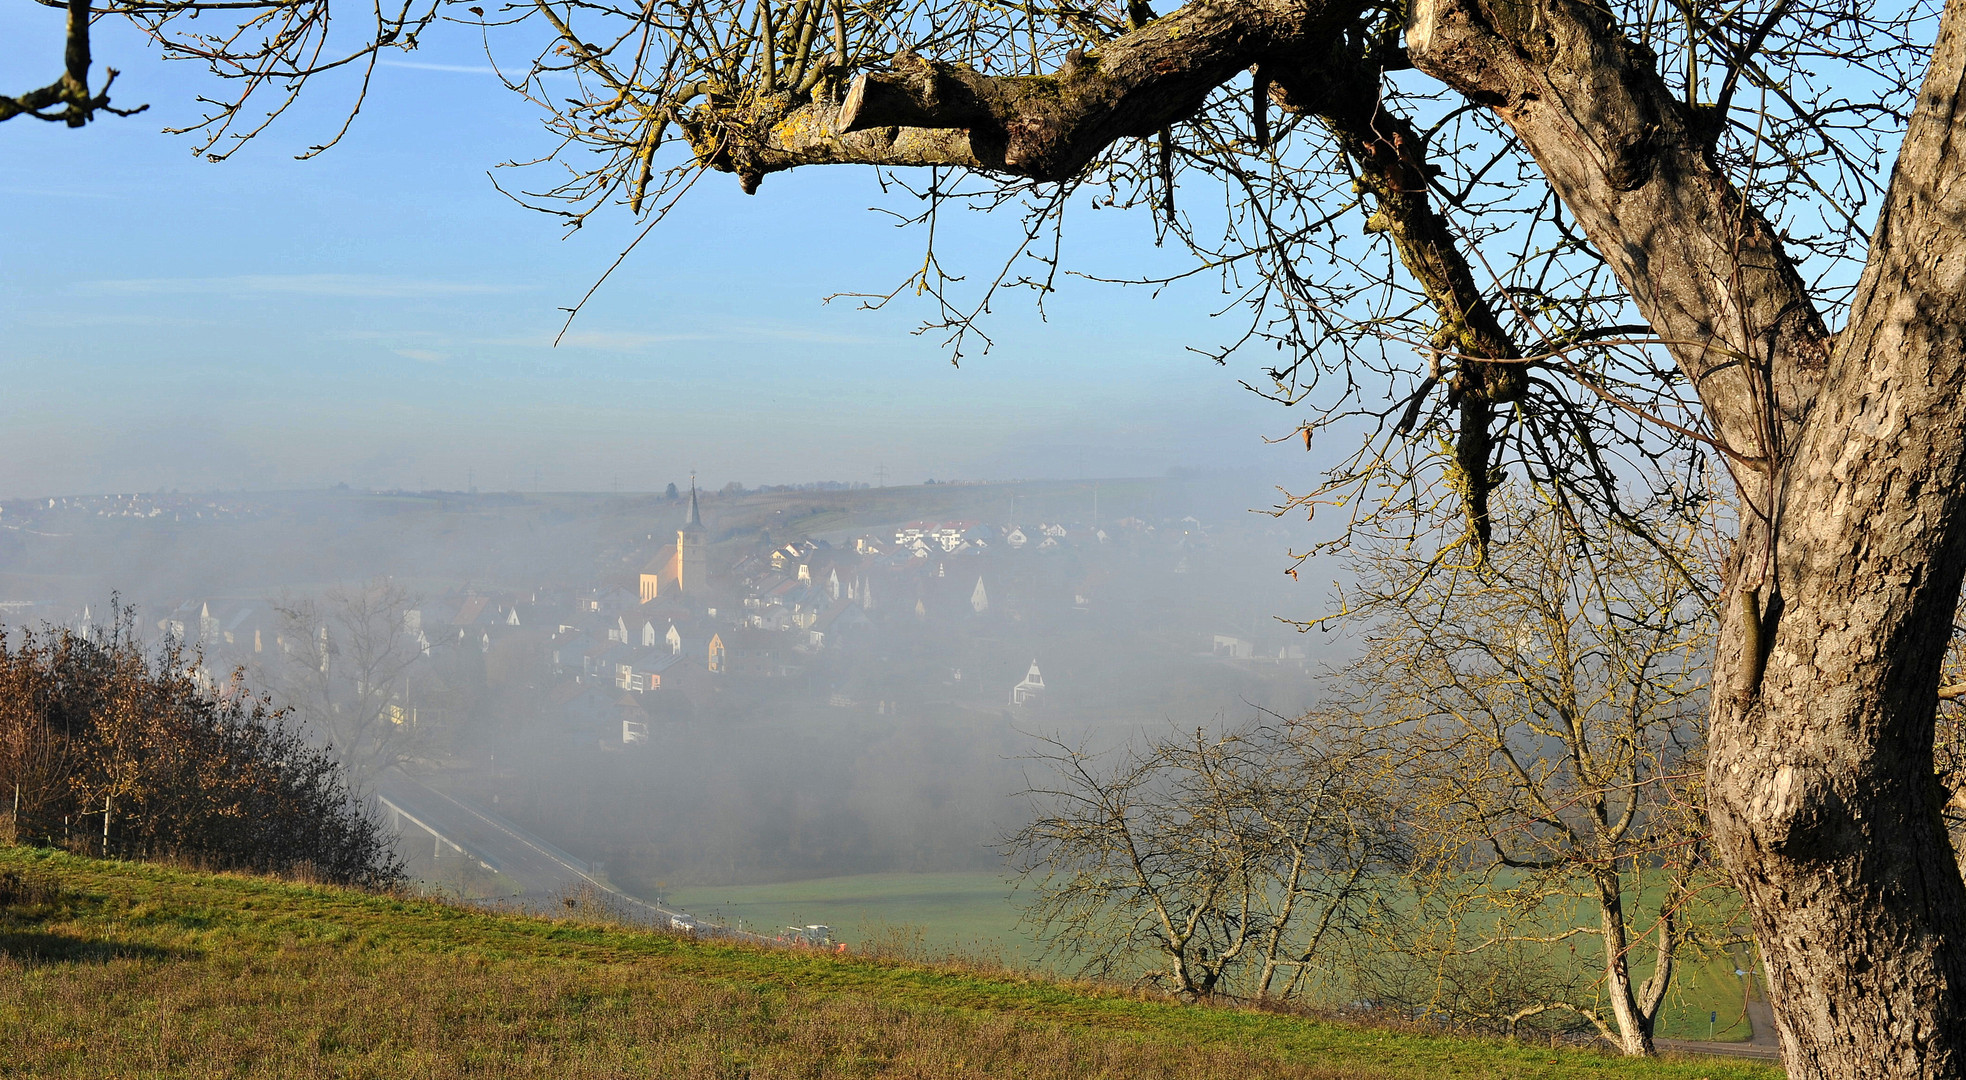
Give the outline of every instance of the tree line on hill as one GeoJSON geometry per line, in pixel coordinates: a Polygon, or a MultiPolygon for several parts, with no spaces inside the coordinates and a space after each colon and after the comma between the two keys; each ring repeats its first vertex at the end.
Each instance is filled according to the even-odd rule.
{"type": "Polygon", "coordinates": [[[357,799],[332,753],[307,741],[287,711],[246,690],[239,676],[217,683],[204,676],[195,656],[170,639],[151,653],[138,641],[131,610],[118,607],[107,626],[0,632],[0,800],[0,827],[16,842],[50,845],[120,857],[179,859],[210,868],[301,876],[332,883],[379,887],[401,881],[402,870],[382,821],[357,799]]]}

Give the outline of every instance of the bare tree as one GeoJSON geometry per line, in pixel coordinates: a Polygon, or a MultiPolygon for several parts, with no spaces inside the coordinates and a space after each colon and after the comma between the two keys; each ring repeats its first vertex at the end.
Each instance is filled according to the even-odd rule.
{"type": "Polygon", "coordinates": [[[410,617],[417,604],[405,587],[385,578],[353,586],[335,586],[315,598],[286,598],[278,608],[284,625],[278,641],[279,653],[267,675],[278,699],[293,709],[311,737],[327,745],[355,783],[371,783],[380,772],[409,758],[418,750],[426,733],[411,721],[410,675],[424,656],[424,647],[410,617]]]}
{"type": "MultiPolygon", "coordinates": [[[[573,199],[573,222],[614,199],[682,191],[701,168],[734,172],[748,191],[773,171],[832,162],[926,168],[929,211],[968,191],[986,205],[1027,205],[1026,252],[1088,184],[1154,208],[1176,233],[1175,172],[1213,170],[1251,243],[1231,239],[1212,269],[1262,309],[1248,340],[1294,347],[1273,372],[1280,397],[1331,375],[1331,417],[1377,416],[1384,432],[1336,498],[1367,525],[1429,515],[1433,490],[1458,491],[1477,542],[1502,446],[1527,470],[1554,469],[1567,497],[1615,500],[1621,453],[1651,501],[1670,502],[1673,462],[1708,455],[1732,475],[1740,511],[1714,662],[1708,789],[1716,842],[1754,914],[1793,1076],[1943,1077],[1966,1067],[1966,887],[1951,866],[1933,766],[1933,695],[1966,559],[1966,157],[1953,150],[1965,138],[1966,4],[1886,11],[1839,3],[1597,5],[1575,0],[1425,0],[1398,9],[1285,0],[1196,0],[1162,17],[1149,8],[781,5],[722,0],[619,8],[547,3],[511,11],[549,23],[558,39],[535,70],[578,73],[591,92],[551,111],[559,135],[601,163],[540,194],[573,199]],[[1282,157],[1276,137],[1342,124],[1361,99],[1392,114],[1371,133],[1375,175],[1319,149],[1282,157]],[[1291,261],[1362,201],[1370,201],[1369,244],[1326,277],[1291,261]],[[1463,285],[1481,283],[1507,338],[1489,340],[1463,285]],[[665,174],[650,163],[668,130],[683,134],[689,154],[665,174]],[[1397,121],[1432,107],[1408,86],[1444,95],[1423,124],[1397,121]],[[1453,432],[1450,453],[1406,438],[1453,432]],[[1853,210],[1875,201],[1882,213],[1872,234],[1853,210]],[[1401,348],[1345,349],[1374,332],[1401,348]],[[1446,416],[1438,427],[1406,422],[1413,409],[1446,416]],[[1904,138],[1887,183],[1883,146],[1904,138]],[[1687,441],[1655,458],[1666,433],[1687,441]]],[[[996,284],[1051,288],[1045,259],[1035,273],[1014,265],[996,284]]],[[[949,281],[931,256],[914,283],[934,296],[949,281]]],[[[943,320],[962,334],[995,288],[943,320]]]]}
{"type": "Polygon", "coordinates": [[[1333,985],[1334,956],[1388,916],[1380,887],[1402,867],[1406,849],[1358,757],[1296,725],[1252,725],[1221,733],[1173,734],[1102,759],[1049,739],[1035,756],[1051,775],[1026,793],[1036,808],[1033,821],[1006,839],[1028,891],[1027,916],[1054,955],[1071,958],[1097,978],[1135,977],[1190,999],[1228,993],[1262,999],[1310,996],[1333,985]]]}
{"type": "MultiPolygon", "coordinates": [[[[1625,1054],[1652,1054],[1655,1026],[1681,954],[1694,938],[1736,925],[1701,926],[1705,895],[1720,884],[1701,807],[1706,672],[1715,629],[1703,577],[1719,568],[1700,554],[1701,531],[1686,525],[1635,535],[1580,529],[1556,506],[1510,506],[1506,519],[1517,522],[1492,558],[1477,565],[1445,568],[1426,556],[1391,549],[1360,556],[1348,606],[1368,624],[1366,653],[1351,666],[1347,726],[1382,754],[1398,781],[1409,820],[1425,842],[1424,893],[1452,899],[1440,909],[1475,931],[1470,945],[1449,934],[1442,947],[1480,953],[1505,943],[1559,946],[1594,937],[1601,952],[1600,1009],[1571,998],[1517,1003],[1508,1023],[1551,1009],[1578,1013],[1625,1054]],[[1651,973],[1639,983],[1631,960],[1640,948],[1650,953],[1651,973]],[[1664,536],[1679,540],[1663,554],[1648,541],[1664,536]]],[[[1506,488],[1508,503],[1549,496],[1506,488]]]]}
{"type": "Polygon", "coordinates": [[[542,105],[555,142],[539,160],[555,178],[525,197],[578,226],[603,206],[660,215],[708,169],[732,173],[751,191],[771,172],[825,163],[920,169],[925,221],[954,201],[1024,211],[1010,260],[964,299],[932,250],[907,284],[934,300],[957,349],[1002,288],[1053,289],[1061,221],[1077,196],[1154,209],[1156,227],[1192,245],[1250,315],[1247,332],[1226,347],[1276,345],[1258,390],[1314,407],[1304,435],[1363,422],[1374,435],[1302,508],[1335,505],[1366,530],[1423,532],[1450,491],[1477,550],[1493,527],[1485,498],[1507,466],[1615,516],[1627,490],[1669,508],[1685,491],[1668,481],[1706,459],[1729,471],[1740,510],[1711,682],[1708,789],[1716,843],[1753,910],[1792,1076],[1940,1077],[1966,1069],[1966,883],[1953,873],[1933,760],[1935,689],[1966,562],[1966,158],[1966,0],[1885,8],[1842,0],[1642,3],[1631,0],[1420,0],[1400,6],[1293,0],[1196,0],[1163,15],[1144,1],[1005,5],[754,0],[534,1],[480,19],[548,40],[513,85],[542,105]],[[1222,211],[1199,218],[1176,210],[1178,185],[1212,182],[1222,211]],[[1362,236],[1339,239],[1341,222],[1367,211],[1362,236]]]}

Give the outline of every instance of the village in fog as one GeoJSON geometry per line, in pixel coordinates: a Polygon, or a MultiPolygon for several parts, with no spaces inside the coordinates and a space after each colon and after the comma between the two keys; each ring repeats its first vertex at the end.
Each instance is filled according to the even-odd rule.
{"type": "Polygon", "coordinates": [[[687,480],[659,494],[625,495],[350,491],[35,498],[0,503],[5,621],[14,626],[103,627],[123,608],[146,642],[179,644],[206,685],[268,694],[347,760],[360,783],[385,800],[412,868],[434,887],[473,897],[535,902],[565,887],[574,870],[652,904],[666,885],[763,883],[890,871],[1000,873],[999,837],[1020,824],[1030,739],[1041,734],[1108,749],[1145,730],[1295,712],[1310,702],[1323,640],[1274,617],[1295,600],[1282,554],[1289,531],[1221,496],[1218,483],[1181,480],[926,485],[880,488],[842,483],[700,492],[687,480]]]}
{"type": "Polygon", "coordinates": [[[1966,1069],[1966,3],[1189,0],[1023,4],[785,0],[403,0],[37,0],[1,20],[0,453],[0,1076],[776,1078],[1958,1080],[1966,1069]]]}

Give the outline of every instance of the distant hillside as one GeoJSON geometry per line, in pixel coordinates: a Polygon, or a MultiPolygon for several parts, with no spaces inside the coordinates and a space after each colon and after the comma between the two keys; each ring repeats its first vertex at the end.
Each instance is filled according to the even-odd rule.
{"type": "MultiPolygon", "coordinates": [[[[588,587],[600,576],[627,576],[633,555],[652,539],[671,541],[682,516],[682,503],[656,494],[392,492],[326,491],[94,496],[0,502],[0,602],[39,601],[38,607],[0,610],[0,622],[67,621],[70,606],[103,602],[113,590],[149,609],[195,596],[263,596],[388,575],[429,593],[470,584],[482,588],[588,587]]],[[[775,539],[835,538],[923,518],[1003,521],[1084,520],[1196,513],[1243,530],[1275,523],[1246,511],[1271,499],[1261,486],[1160,479],[928,485],[836,491],[705,492],[702,506],[715,542],[749,546],[768,533],[775,539]]],[[[1277,561],[1292,544],[1282,533],[1252,548],[1277,561]]],[[[1282,575],[1278,560],[1267,577],[1282,575]]]]}
{"type": "Polygon", "coordinates": [[[572,922],[482,913],[445,904],[0,847],[0,1076],[499,1077],[972,1077],[1413,1078],[1477,1077],[1774,1080],[1773,1067],[1708,1059],[1634,1063],[1593,1052],[1397,1033],[1238,1010],[1188,1007],[1118,992],[997,973],[695,941],[572,922]]]}

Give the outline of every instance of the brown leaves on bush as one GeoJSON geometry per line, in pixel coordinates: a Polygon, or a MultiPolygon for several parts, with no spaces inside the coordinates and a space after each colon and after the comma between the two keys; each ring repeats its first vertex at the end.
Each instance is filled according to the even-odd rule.
{"type": "Polygon", "coordinates": [[[0,635],[0,801],[15,840],[137,858],[167,857],[218,869],[288,874],[301,870],[324,882],[380,886],[400,880],[401,869],[381,822],[354,799],[334,758],[305,742],[284,711],[245,689],[240,673],[214,680],[200,656],[169,642],[151,656],[135,638],[133,614],[119,607],[110,626],[0,635]]]}

